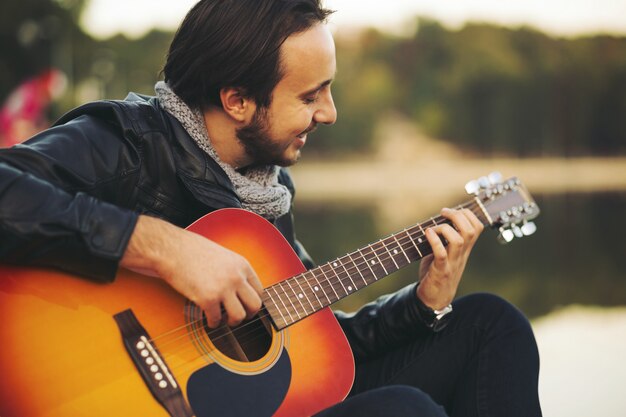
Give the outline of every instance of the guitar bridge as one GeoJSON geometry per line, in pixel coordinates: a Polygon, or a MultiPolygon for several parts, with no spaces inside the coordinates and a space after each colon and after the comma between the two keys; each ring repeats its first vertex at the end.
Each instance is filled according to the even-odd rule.
{"type": "Polygon", "coordinates": [[[172,417],[193,417],[193,413],[184,398],[176,380],[155,346],[151,343],[149,335],[137,319],[132,310],[129,309],[114,315],[114,318],[120,330],[125,347],[132,360],[155,399],[165,408],[172,417]]]}

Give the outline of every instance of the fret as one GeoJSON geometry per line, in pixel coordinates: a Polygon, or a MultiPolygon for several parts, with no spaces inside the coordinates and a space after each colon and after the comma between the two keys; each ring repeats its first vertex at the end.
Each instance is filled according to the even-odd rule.
{"type": "MultiPolygon", "coordinates": [[[[299,277],[295,277],[293,280],[298,286],[299,287],[301,292],[297,295],[300,300],[302,305],[302,300],[306,299],[311,308],[311,312],[315,312],[316,310],[301,284],[300,281],[303,277],[301,274],[299,277]]],[[[305,307],[303,306],[304,311],[306,316],[308,313],[305,307]]]]}
{"type": "MultiPolygon", "coordinates": [[[[284,285],[285,281],[289,281],[287,280],[278,283],[283,293],[286,297],[293,310],[293,311],[298,317],[299,320],[301,317],[299,312],[292,300],[293,296],[291,297],[288,295],[285,289],[284,285]]],[[[295,297],[295,292],[292,291],[292,293],[295,297]]],[[[294,321],[294,322],[298,320],[296,320],[291,319],[294,321]]],[[[291,314],[290,317],[291,318],[291,314]]]]}
{"type": "Polygon", "coordinates": [[[358,251],[360,255],[364,262],[364,263],[371,272],[372,275],[374,279],[374,281],[378,280],[378,278],[376,274],[370,265],[370,261],[367,258],[363,253],[361,249],[358,250],[358,251]]]}
{"type": "MultiPolygon", "coordinates": [[[[301,300],[300,294],[296,293],[291,284],[292,279],[288,279],[282,282],[286,282],[293,295],[293,297],[287,297],[291,299],[296,298],[302,308],[302,310],[305,314],[306,316],[306,310],[301,300]]],[[[294,305],[294,307],[299,318],[300,318],[300,314],[298,310],[297,305],[294,305]]],[[[293,300],[292,303],[293,305],[293,300]]]]}
{"type": "Polygon", "coordinates": [[[418,226],[421,232],[422,236],[421,238],[420,236],[417,242],[421,244],[423,240],[422,238],[425,238],[426,234],[424,230],[421,225],[422,224],[418,224],[418,226]]]}
{"type": "Polygon", "coordinates": [[[394,234],[393,237],[395,240],[402,253],[406,259],[407,263],[406,265],[410,264],[411,262],[404,249],[397,238],[397,235],[394,234]]]}
{"type": "Polygon", "coordinates": [[[332,262],[332,268],[331,269],[334,273],[337,278],[337,280],[341,285],[345,292],[347,296],[349,293],[342,280],[337,271],[337,267],[338,269],[340,265],[343,268],[348,276],[349,278],[349,274],[340,259],[339,258],[332,262]]]}
{"type": "MultiPolygon", "coordinates": [[[[388,245],[386,242],[389,239],[382,240],[383,246],[389,255],[389,256],[391,260],[395,266],[395,270],[396,270],[400,269],[394,257],[394,253],[393,255],[388,245]]],[[[396,252],[397,254],[397,250],[396,248],[396,252]]]]}
{"type": "Polygon", "coordinates": [[[406,229],[402,232],[406,235],[410,242],[410,245],[407,251],[411,250],[415,250],[415,255],[411,255],[411,257],[416,258],[413,260],[416,260],[422,258],[422,254],[421,253],[418,245],[414,240],[411,233],[406,229]]]}
{"type": "MultiPolygon", "coordinates": [[[[325,290],[323,286],[315,273],[315,271],[320,270],[320,268],[315,268],[311,273],[315,279],[317,283],[317,284],[314,288],[317,297],[317,291],[322,291],[322,292],[328,301],[328,305],[332,304],[332,303],[325,290]]],[[[323,305],[325,304],[321,303],[319,304],[323,305]]]]}
{"type": "MultiPolygon", "coordinates": [[[[380,257],[378,255],[377,251],[374,247],[372,244],[373,252],[378,260],[378,262],[383,269],[385,273],[385,275],[389,275],[389,273],[382,262],[381,261],[380,257]]],[[[379,241],[375,243],[380,245],[381,241],[379,241]]]]}
{"type": "MultiPolygon", "coordinates": [[[[368,284],[368,283],[361,271],[359,267],[352,257],[351,254],[347,254],[348,257],[356,269],[359,275],[363,281],[366,287],[368,284]]],[[[359,288],[358,286],[357,289],[359,288]]]]}
{"type": "Polygon", "coordinates": [[[368,245],[365,249],[369,250],[369,254],[373,254],[375,256],[370,256],[367,260],[367,265],[372,271],[376,279],[377,280],[387,275],[383,268],[382,268],[377,260],[378,259],[372,245],[368,245]],[[379,272],[373,271],[375,267],[379,272]]]}
{"type": "MultiPolygon", "coordinates": [[[[331,288],[335,294],[336,298],[335,301],[341,299],[338,294],[332,282],[326,274],[326,273],[323,268],[329,264],[325,264],[327,265],[322,265],[319,269],[322,273],[329,284],[331,288]]],[[[332,268],[329,267],[330,270],[334,272],[332,268]]]]}
{"type": "Polygon", "coordinates": [[[281,327],[279,323],[276,323],[278,319],[274,313],[274,312],[278,312],[282,321],[286,326],[287,321],[282,312],[277,306],[275,301],[272,296],[269,290],[273,288],[273,286],[266,288],[265,293],[269,299],[269,303],[268,300],[264,300],[264,303],[271,316],[274,320],[276,324],[279,329],[281,327]]]}
{"type": "MultiPolygon", "coordinates": [[[[274,305],[276,305],[279,312],[285,323],[286,324],[287,324],[294,321],[282,298],[276,289],[276,285],[274,285],[268,288],[268,292],[270,288],[274,290],[275,293],[281,303],[283,307],[285,312],[288,314],[290,321],[287,320],[283,314],[281,310],[274,301],[274,305]]],[[[270,294],[270,298],[272,298],[271,296],[270,294]]]]}
{"type": "Polygon", "coordinates": [[[324,307],[324,306],[318,296],[317,293],[320,289],[319,283],[317,279],[313,273],[311,273],[311,274],[317,283],[317,285],[311,285],[310,279],[306,277],[306,273],[310,273],[310,271],[308,271],[304,273],[303,272],[302,276],[306,281],[306,283],[309,287],[310,290],[315,297],[319,305],[319,308],[314,308],[314,310],[320,309],[324,307]]]}
{"type": "Polygon", "coordinates": [[[350,293],[354,292],[358,288],[352,277],[352,275],[348,270],[345,265],[346,265],[346,262],[342,261],[346,258],[352,262],[356,269],[356,265],[352,260],[349,254],[338,259],[341,263],[341,265],[352,285],[348,285],[347,290],[350,293]]]}
{"type": "Polygon", "coordinates": [[[419,225],[420,230],[422,231],[422,235],[418,237],[417,241],[421,251],[422,256],[426,256],[430,254],[431,252],[430,244],[428,242],[425,235],[425,230],[421,227],[423,226],[419,225]]]}

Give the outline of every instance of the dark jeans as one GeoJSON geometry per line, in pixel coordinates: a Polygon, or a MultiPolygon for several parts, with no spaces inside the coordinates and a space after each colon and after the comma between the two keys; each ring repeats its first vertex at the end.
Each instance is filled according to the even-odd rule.
{"type": "Polygon", "coordinates": [[[385,354],[357,365],[355,382],[349,397],[343,402],[320,413],[315,417],[444,417],[538,417],[542,415],[538,398],[539,358],[535,339],[528,321],[519,310],[501,298],[487,294],[475,294],[455,300],[453,316],[447,327],[441,331],[410,342],[385,354]]]}

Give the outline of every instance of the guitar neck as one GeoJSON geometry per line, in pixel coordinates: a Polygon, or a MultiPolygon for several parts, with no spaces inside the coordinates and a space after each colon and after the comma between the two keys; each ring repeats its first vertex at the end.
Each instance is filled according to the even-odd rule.
{"type": "MultiPolygon", "coordinates": [[[[425,236],[425,230],[430,227],[449,222],[445,217],[438,216],[408,228],[301,274],[282,281],[266,288],[263,297],[264,304],[277,329],[281,330],[318,311],[410,264],[430,254],[432,250],[425,236]]],[[[485,226],[491,223],[481,203],[477,198],[458,207],[471,209],[485,226]]]]}

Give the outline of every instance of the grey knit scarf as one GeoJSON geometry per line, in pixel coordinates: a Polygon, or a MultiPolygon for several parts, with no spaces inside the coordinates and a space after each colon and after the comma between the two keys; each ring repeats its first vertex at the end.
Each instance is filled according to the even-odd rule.
{"type": "Polygon", "coordinates": [[[181,98],[176,95],[165,82],[161,81],[155,85],[156,93],[162,107],[179,121],[198,146],[220,165],[230,179],[242,203],[243,208],[256,213],[267,219],[275,219],[285,214],[289,211],[291,200],[291,192],[283,185],[278,183],[278,166],[270,165],[253,168],[246,170],[245,175],[240,174],[231,166],[220,159],[212,145],[208,135],[203,115],[199,109],[192,109],[183,102],[181,98]]]}

